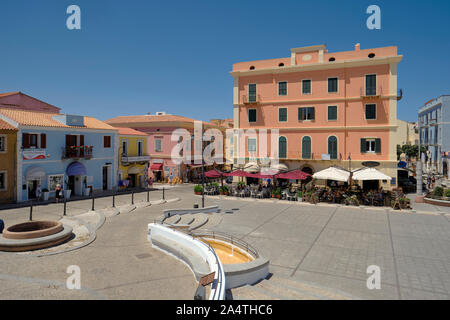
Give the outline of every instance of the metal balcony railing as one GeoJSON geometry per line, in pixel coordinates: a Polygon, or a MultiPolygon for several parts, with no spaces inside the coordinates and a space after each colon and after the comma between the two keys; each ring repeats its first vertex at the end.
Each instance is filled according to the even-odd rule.
{"type": "Polygon", "coordinates": [[[93,155],[93,146],[67,146],[62,148],[62,158],[65,159],[91,159],[93,155]]]}
{"type": "Polygon", "coordinates": [[[382,86],[377,86],[379,87],[361,87],[360,90],[360,96],[366,98],[376,98],[381,96],[383,92],[383,90],[382,86]]]}
{"type": "Polygon", "coordinates": [[[146,162],[150,161],[150,155],[134,155],[122,154],[121,159],[123,163],[129,163],[142,162],[146,162]]]}
{"type": "Polygon", "coordinates": [[[256,95],[245,95],[241,98],[243,98],[243,103],[246,104],[255,104],[261,102],[261,100],[260,95],[254,94],[256,95]]]}

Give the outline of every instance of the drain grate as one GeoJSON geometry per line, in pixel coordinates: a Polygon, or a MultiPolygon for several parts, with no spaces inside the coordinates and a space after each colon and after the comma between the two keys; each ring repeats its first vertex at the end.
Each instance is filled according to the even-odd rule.
{"type": "Polygon", "coordinates": [[[147,253],[142,253],[144,254],[139,254],[135,256],[139,259],[143,259],[150,258],[151,256],[151,254],[147,253]]]}

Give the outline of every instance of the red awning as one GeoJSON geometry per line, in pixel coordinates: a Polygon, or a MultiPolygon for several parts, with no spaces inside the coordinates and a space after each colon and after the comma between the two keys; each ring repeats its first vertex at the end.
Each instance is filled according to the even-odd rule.
{"type": "Polygon", "coordinates": [[[214,169],[206,172],[205,173],[205,177],[210,178],[219,178],[223,176],[223,173],[217,170],[214,169]]]}
{"type": "Polygon", "coordinates": [[[151,165],[150,170],[153,171],[161,171],[163,164],[161,163],[155,163],[151,165]]]}
{"type": "Polygon", "coordinates": [[[300,170],[294,170],[289,172],[283,173],[279,173],[281,174],[276,175],[276,178],[286,179],[295,180],[302,180],[306,179],[311,176],[311,175],[300,170]]]}
{"type": "Polygon", "coordinates": [[[226,176],[241,177],[246,177],[250,174],[246,172],[241,170],[237,170],[229,173],[225,173],[222,175],[226,176]]]}
{"type": "Polygon", "coordinates": [[[260,173],[247,173],[246,177],[262,179],[273,179],[275,175],[276,174],[271,175],[260,173]]]}

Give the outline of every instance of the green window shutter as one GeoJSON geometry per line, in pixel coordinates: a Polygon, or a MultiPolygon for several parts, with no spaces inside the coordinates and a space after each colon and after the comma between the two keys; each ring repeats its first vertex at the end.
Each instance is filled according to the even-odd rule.
{"type": "Polygon", "coordinates": [[[311,109],[311,120],[315,120],[315,109],[313,106],[311,109]]]}
{"type": "Polygon", "coordinates": [[[366,153],[367,149],[366,151],[366,139],[361,139],[361,153],[366,153]]]}
{"type": "Polygon", "coordinates": [[[302,157],[303,159],[307,159],[311,158],[311,139],[308,137],[304,137],[302,140],[302,157]]]}
{"type": "Polygon", "coordinates": [[[377,138],[376,140],[375,138],[375,152],[377,153],[381,153],[381,139],[377,138]]]}
{"type": "Polygon", "coordinates": [[[300,120],[300,121],[304,119],[303,115],[304,111],[304,109],[302,108],[298,108],[298,120],[300,120]]]}
{"type": "Polygon", "coordinates": [[[279,158],[286,158],[287,152],[287,142],[285,137],[280,137],[279,140],[279,158]]]}

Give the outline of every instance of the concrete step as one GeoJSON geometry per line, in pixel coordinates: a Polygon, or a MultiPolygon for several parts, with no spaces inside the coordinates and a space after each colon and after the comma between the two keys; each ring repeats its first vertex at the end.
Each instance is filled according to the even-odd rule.
{"type": "Polygon", "coordinates": [[[207,223],[209,219],[207,214],[197,214],[196,213],[194,223],[193,221],[190,227],[189,226],[189,231],[191,231],[199,228],[203,226],[207,223]]]}
{"type": "Polygon", "coordinates": [[[195,219],[193,215],[189,214],[186,214],[181,216],[181,220],[176,224],[181,225],[191,225],[194,221],[195,219]]]}
{"type": "Polygon", "coordinates": [[[171,224],[176,224],[181,220],[181,216],[177,215],[175,215],[173,216],[168,218],[164,220],[164,223],[171,224]]]}

